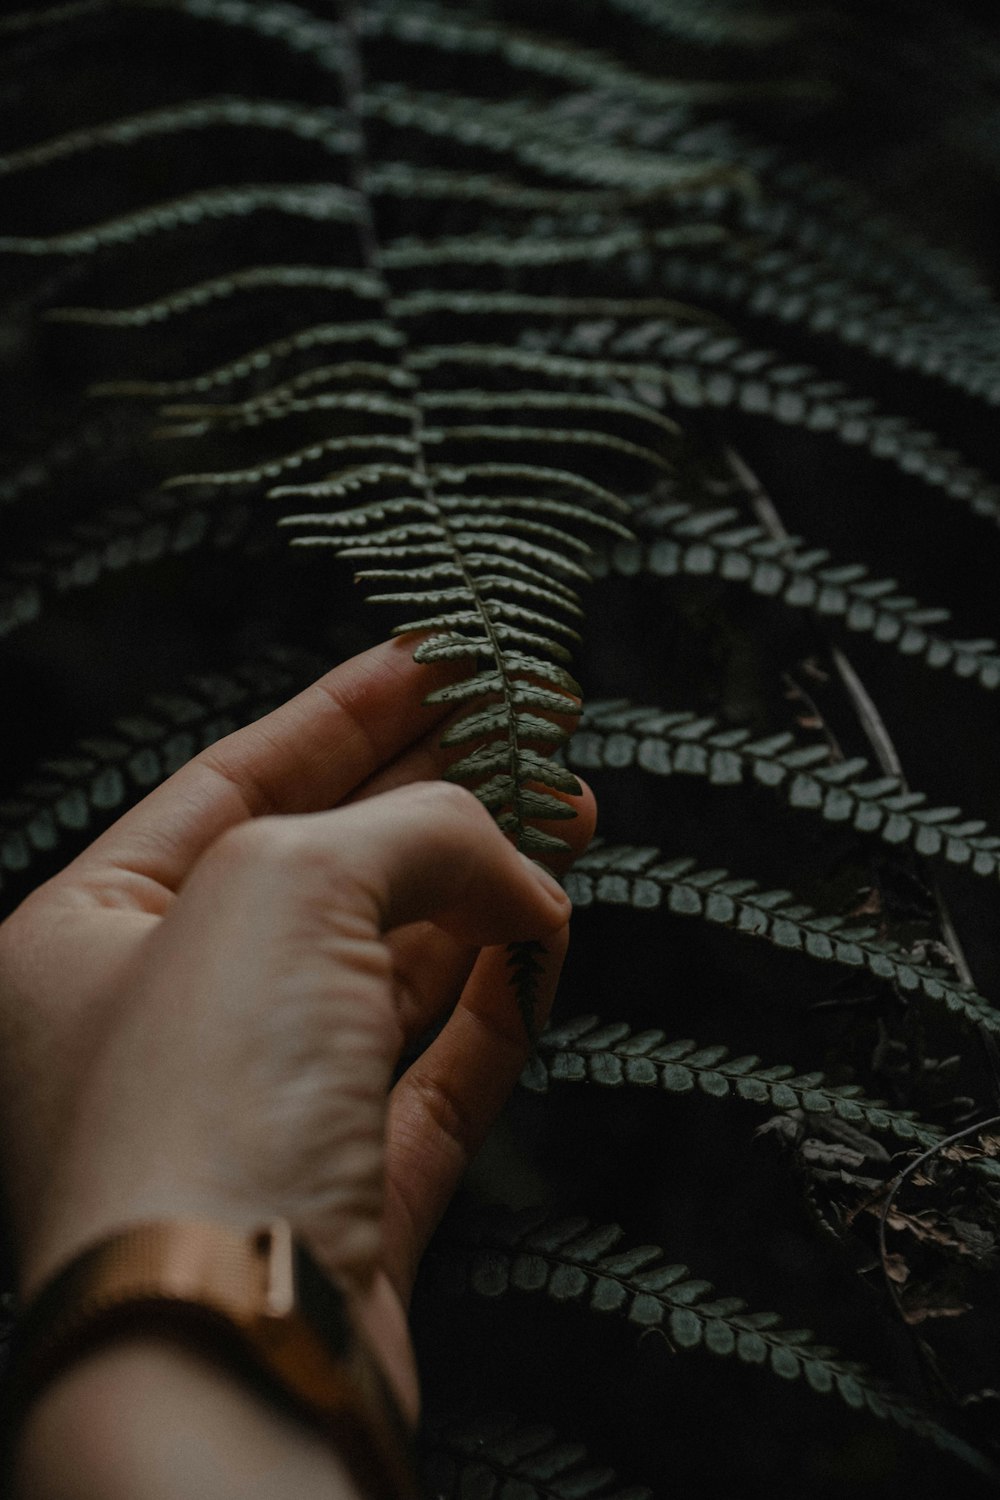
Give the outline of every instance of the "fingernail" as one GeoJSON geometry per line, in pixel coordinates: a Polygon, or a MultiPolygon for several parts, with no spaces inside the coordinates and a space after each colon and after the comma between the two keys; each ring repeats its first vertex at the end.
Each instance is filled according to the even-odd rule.
{"type": "Polygon", "coordinates": [[[568,898],[557,880],[536,861],[522,852],[520,856],[535,879],[549,897],[559,900],[561,904],[567,904],[568,898]]]}

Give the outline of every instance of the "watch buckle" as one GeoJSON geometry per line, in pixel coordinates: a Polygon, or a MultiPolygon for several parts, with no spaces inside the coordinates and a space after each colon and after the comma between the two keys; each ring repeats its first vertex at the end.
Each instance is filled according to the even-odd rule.
{"type": "Polygon", "coordinates": [[[293,1238],[290,1224],[284,1219],[276,1219],[256,1233],[255,1248],[265,1260],[265,1279],[264,1300],[260,1315],[267,1320],[281,1321],[290,1317],[296,1308],[295,1264],[293,1238]]]}

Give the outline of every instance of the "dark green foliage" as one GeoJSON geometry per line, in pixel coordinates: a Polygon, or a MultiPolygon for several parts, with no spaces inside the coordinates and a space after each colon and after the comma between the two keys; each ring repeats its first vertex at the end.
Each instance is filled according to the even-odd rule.
{"type": "Polygon", "coordinates": [[[847,630],[866,635],[934,668],[944,668],[989,690],[1000,686],[1000,653],[993,639],[954,640],[931,629],[950,618],[947,609],[920,606],[915,599],[897,593],[895,580],[872,579],[862,563],[832,563],[826,549],[810,547],[799,538],[775,539],[760,525],[746,524],[735,508],[694,511],[688,506],[667,505],[646,512],[636,520],[642,539],[616,545],[604,566],[630,577],[643,570],[660,577],[713,576],[743,584],[758,594],[779,599],[788,607],[814,610],[821,615],[843,620],[847,630]]]}
{"type": "Polygon", "coordinates": [[[898,776],[875,776],[867,758],[833,759],[829,745],[799,744],[788,731],[758,739],[746,728],[721,728],[718,721],[689,712],[666,713],[660,710],[613,702],[609,704],[590,704],[568,749],[569,764],[582,771],[640,769],[658,776],[680,775],[705,778],[712,786],[733,787],[752,781],[777,790],[790,807],[811,813],[832,824],[848,824],[860,833],[874,833],[890,846],[909,845],[920,856],[939,858],[979,876],[995,877],[1000,869],[1000,836],[988,832],[984,820],[964,818],[959,808],[927,806],[927,795],[907,790],[898,776]]]}
{"type": "Polygon", "coordinates": [[[972,509],[973,513],[996,520],[1000,517],[1000,490],[960,455],[943,448],[932,434],[914,428],[905,418],[879,412],[872,398],[859,397],[805,365],[787,363],[779,354],[746,344],[717,321],[701,327],[690,319],[684,323],[639,320],[624,332],[612,322],[595,320],[553,333],[540,327],[523,336],[532,351],[523,356],[525,367],[548,371],[552,377],[632,389],[656,406],[667,400],[682,408],[737,411],[817,433],[828,433],[847,446],[861,447],[972,509]]]}
{"type": "MultiPolygon", "coordinates": [[[[0,780],[0,880],[8,906],[193,753],[268,709],[383,629],[353,602],[350,571],[422,659],[455,662],[455,681],[437,691],[453,766],[523,850],[549,859],[579,771],[594,777],[604,838],[566,879],[578,911],[563,999],[471,1189],[492,1202],[541,1204],[547,1221],[476,1231],[446,1223],[417,1301],[436,1493],[496,1500],[768,1491],[779,1500],[912,1500],[976,1478],[995,1453],[997,1168],[991,1137],[898,1183],[884,1264],[873,1227],[891,1184],[918,1153],[996,1109],[999,963],[994,952],[1000,817],[994,763],[1000,659],[995,630],[1000,312],[992,288],[996,47],[976,5],[783,5],[776,0],[420,0],[75,0],[0,18],[0,174],[9,203],[0,243],[6,429],[0,472],[0,619],[10,767],[0,780]],[[646,1238],[789,1319],[716,1295],[646,1238]],[[790,1326],[801,1317],[828,1331],[849,1358],[790,1326]],[[728,1358],[702,1387],[693,1348],[728,1358]],[[477,1292],[455,1308],[441,1282],[477,1292]],[[433,1425],[458,1399],[473,1415],[433,1425]],[[758,1144],[750,1104],[770,1112],[758,1144]]],[[[537,951],[512,947],[512,994],[534,1036],[537,951]]]]}
{"type": "Polygon", "coordinates": [[[447,1500],[515,1500],[596,1500],[652,1500],[652,1492],[643,1486],[620,1487],[611,1468],[591,1464],[583,1443],[560,1441],[549,1426],[516,1422],[508,1416],[490,1415],[471,1421],[434,1424],[427,1438],[427,1478],[435,1494],[447,1500]]]}
{"type": "Polygon", "coordinates": [[[67,842],[92,835],[208,745],[270,711],[321,672],[319,658],[302,653],[273,650],[264,661],[252,662],[233,675],[215,674],[186,679],[181,692],[155,695],[136,713],[116,719],[108,732],[83,739],[61,756],[45,758],[0,805],[0,892],[11,878],[24,879],[39,855],[50,856],[67,842]]]}
{"type": "Polygon", "coordinates": [[[0,573],[0,639],[39,618],[52,596],[97,584],[104,574],[152,564],[167,556],[181,556],[203,547],[225,550],[247,543],[252,516],[241,502],[210,505],[169,494],[154,493],[139,504],[101,512],[47,543],[40,554],[24,557],[0,573]]]}
{"type": "Polygon", "coordinates": [[[668,1041],[663,1030],[633,1032],[627,1021],[600,1024],[597,1017],[582,1016],[545,1032],[521,1080],[524,1088],[544,1094],[552,1082],[591,1082],[607,1087],[658,1087],[670,1093],[685,1094],[698,1087],[706,1096],[723,1100],[732,1097],[782,1110],[802,1110],[811,1115],[827,1115],[928,1145],[941,1138],[941,1130],[914,1119],[912,1111],[894,1111],[882,1101],[866,1099],[857,1084],[829,1085],[821,1072],[798,1076],[790,1065],[763,1065],[757,1056],[730,1057],[728,1048],[718,1046],[700,1047],[693,1041],[668,1041]]]}
{"type": "Polygon", "coordinates": [[[786,889],[764,890],[755,880],[732,876],[724,869],[698,869],[696,859],[684,856],[661,862],[658,848],[599,844],[584,855],[567,878],[567,886],[577,907],[606,902],[650,911],[664,904],[673,915],[698,917],[707,922],[731,927],[743,935],[760,938],[778,947],[849,968],[863,968],[876,977],[942,1005],[965,1020],[1000,1035],[1000,1011],[945,970],[930,966],[893,940],[879,936],[878,929],[835,914],[821,915],[786,889]]]}
{"type": "Polygon", "coordinates": [[[663,1264],[664,1252],[653,1244],[620,1249],[621,1229],[615,1225],[594,1226],[583,1218],[475,1230],[466,1246],[459,1240],[446,1260],[446,1278],[458,1288],[496,1299],[512,1291],[548,1296],[558,1302],[585,1302],[593,1312],[617,1314],[643,1329],[663,1327],[677,1353],[702,1347],[712,1354],[762,1366],[785,1381],[803,1380],[817,1394],[834,1394],[851,1407],[891,1421],[950,1452],[984,1473],[993,1475],[992,1467],[983,1457],[855,1361],[844,1360],[829,1346],[816,1343],[808,1330],[785,1328],[776,1313],[750,1311],[741,1297],[717,1297],[710,1282],[693,1277],[685,1264],[663,1264]]]}

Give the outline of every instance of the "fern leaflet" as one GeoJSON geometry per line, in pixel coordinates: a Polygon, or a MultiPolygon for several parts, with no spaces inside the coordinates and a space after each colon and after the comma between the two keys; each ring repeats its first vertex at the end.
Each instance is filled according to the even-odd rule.
{"type": "Polygon", "coordinates": [[[687,505],[671,504],[649,509],[636,518],[639,541],[618,543],[598,562],[598,573],[613,572],[631,576],[644,571],[660,577],[715,577],[743,584],[756,594],[779,599],[788,607],[815,610],[821,615],[843,619],[846,628],[920,660],[932,668],[944,668],[991,691],[1000,686],[1000,649],[992,638],[956,641],[933,630],[949,618],[947,609],[920,606],[914,598],[899,594],[894,580],[872,579],[864,565],[831,563],[826,549],[805,547],[799,538],[775,540],[760,525],[744,524],[735,507],[698,511],[687,505]]]}
{"type": "Polygon", "coordinates": [[[664,1328],[674,1348],[680,1352],[702,1347],[718,1357],[733,1357],[747,1365],[765,1367],[783,1380],[803,1380],[817,1394],[835,1394],[849,1406],[895,1423],[984,1473],[993,1473],[992,1465],[975,1448],[855,1361],[842,1358],[829,1346],[815,1343],[810,1331],[784,1328],[777,1313],[752,1313],[740,1297],[717,1297],[710,1282],[692,1277],[686,1265],[663,1263],[664,1251],[653,1245],[619,1249],[622,1232],[617,1225],[595,1226],[582,1217],[526,1225],[515,1221],[505,1225],[489,1224],[474,1228],[442,1252],[446,1279],[460,1289],[495,1299],[512,1291],[545,1295],[558,1302],[584,1302],[594,1312],[618,1314],[640,1328],[664,1328]]]}
{"type": "Polygon", "coordinates": [[[594,1016],[581,1016],[545,1031],[521,1078],[522,1086],[535,1093],[546,1093],[551,1083],[588,1081],[606,1087],[658,1087],[670,1093],[685,1094],[697,1087],[703,1093],[718,1100],[732,1097],[781,1110],[799,1109],[808,1114],[827,1115],[928,1146],[944,1136],[940,1128],[917,1121],[912,1112],[894,1109],[883,1101],[865,1098],[857,1084],[830,1085],[821,1073],[799,1074],[789,1065],[763,1065],[756,1055],[732,1057],[724,1046],[699,1047],[693,1040],[668,1041],[662,1029],[634,1032],[626,1021],[602,1023],[594,1016]]]}
{"type": "Polygon", "coordinates": [[[748,728],[721,728],[717,721],[689,711],[671,712],[614,702],[590,704],[565,752],[569,765],[581,771],[639,769],[660,776],[695,776],[717,786],[735,786],[750,780],[778,790],[791,808],[815,813],[831,824],[849,824],[860,833],[874,833],[892,847],[908,845],[920,856],[940,858],[986,878],[1000,874],[1000,836],[988,832],[984,820],[964,818],[959,808],[928,805],[925,794],[905,790],[897,777],[873,776],[870,763],[862,757],[832,761],[827,745],[799,745],[787,731],[756,739],[748,728]]]}
{"type": "Polygon", "coordinates": [[[732,877],[727,870],[698,869],[696,860],[686,857],[661,862],[659,849],[621,845],[597,846],[582,856],[564,882],[575,906],[584,907],[598,902],[652,910],[664,903],[674,915],[694,916],[765,940],[778,947],[856,969],[865,969],[877,978],[892,981],[901,991],[920,994],[968,1022],[1000,1035],[1000,1012],[986,999],[945,972],[921,962],[894,941],[879,937],[875,928],[858,925],[841,916],[821,915],[785,890],[762,890],[756,881],[732,877]]]}
{"type": "Polygon", "coordinates": [[[426,1446],[429,1451],[425,1469],[427,1480],[440,1500],[466,1500],[473,1495],[479,1500],[572,1500],[652,1500],[652,1492],[643,1486],[618,1487],[613,1469],[590,1464],[585,1444],[558,1440],[553,1429],[537,1423],[523,1424],[505,1415],[488,1415],[462,1421],[432,1421],[426,1446]]]}

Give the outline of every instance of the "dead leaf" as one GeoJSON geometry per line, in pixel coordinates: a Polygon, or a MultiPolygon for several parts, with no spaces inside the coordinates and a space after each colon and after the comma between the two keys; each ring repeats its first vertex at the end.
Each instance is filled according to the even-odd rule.
{"type": "Polygon", "coordinates": [[[955,1299],[946,1292],[928,1285],[914,1284],[906,1289],[900,1299],[905,1321],[912,1326],[934,1318],[959,1317],[971,1310],[971,1305],[955,1299]]]}
{"type": "Polygon", "coordinates": [[[880,891],[875,886],[867,889],[861,901],[848,915],[854,917],[869,915],[882,915],[882,901],[880,891]]]}
{"type": "Polygon", "coordinates": [[[931,1307],[925,1305],[912,1309],[904,1309],[904,1317],[906,1322],[911,1325],[918,1324],[930,1318],[951,1317],[958,1317],[971,1310],[971,1304],[964,1303],[945,1306],[931,1307]]]}
{"type": "MultiPolygon", "coordinates": [[[[886,1220],[888,1226],[897,1231],[910,1233],[923,1243],[939,1245],[944,1248],[956,1250],[961,1254],[972,1254],[970,1248],[953,1233],[942,1225],[939,1215],[932,1210],[911,1214],[894,1207],[890,1211],[886,1220]]],[[[864,1204],[865,1210],[877,1217],[881,1216],[882,1209],[879,1203],[864,1204]]]]}
{"type": "Polygon", "coordinates": [[[910,1270],[904,1258],[896,1253],[889,1253],[884,1257],[883,1268],[889,1279],[899,1285],[905,1284],[910,1275],[910,1270]]]}

